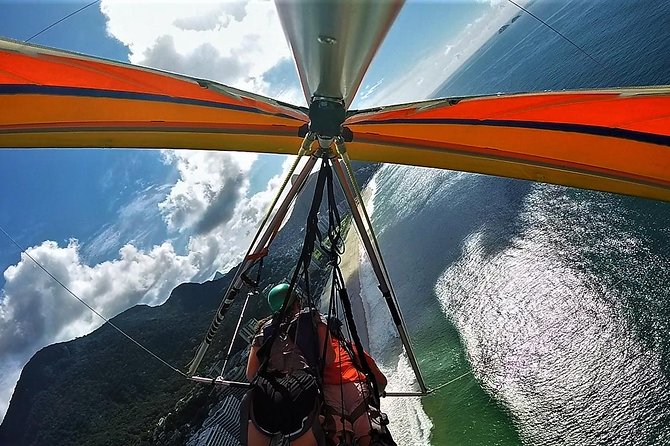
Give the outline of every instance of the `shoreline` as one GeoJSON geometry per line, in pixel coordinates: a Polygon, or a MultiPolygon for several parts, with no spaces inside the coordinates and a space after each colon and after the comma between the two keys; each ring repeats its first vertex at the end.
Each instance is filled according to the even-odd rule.
{"type": "MultiPolygon", "coordinates": [[[[369,338],[367,320],[364,306],[362,301],[360,276],[359,272],[361,261],[361,252],[360,241],[355,224],[352,223],[349,228],[345,237],[345,249],[340,266],[345,283],[351,302],[353,315],[360,338],[365,349],[369,351],[369,338]]],[[[364,200],[367,201],[369,193],[366,194],[367,190],[363,194],[364,200]]]]}

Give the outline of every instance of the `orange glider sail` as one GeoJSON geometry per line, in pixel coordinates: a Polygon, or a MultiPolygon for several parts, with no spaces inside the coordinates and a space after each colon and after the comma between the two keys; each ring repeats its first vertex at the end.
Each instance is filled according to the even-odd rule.
{"type": "Polygon", "coordinates": [[[526,94],[438,100],[383,108],[367,112],[354,112],[345,123],[354,133],[354,141],[348,146],[351,158],[409,164],[496,175],[612,192],[670,201],[670,87],[607,90],[526,94]]]}
{"type": "MultiPolygon", "coordinates": [[[[347,148],[352,159],[452,169],[579,187],[670,201],[670,86],[589,91],[559,92],[435,100],[363,111],[350,111],[345,124],[354,134],[347,148]]],[[[211,82],[146,68],[0,39],[0,147],[91,147],[180,148],[296,154],[300,145],[299,130],[308,120],[307,110],[211,82]]]]}
{"type": "Polygon", "coordinates": [[[286,153],[296,154],[299,146],[298,130],[308,119],[305,110],[215,83],[131,65],[0,39],[0,147],[105,147],[213,149],[286,153]]]}

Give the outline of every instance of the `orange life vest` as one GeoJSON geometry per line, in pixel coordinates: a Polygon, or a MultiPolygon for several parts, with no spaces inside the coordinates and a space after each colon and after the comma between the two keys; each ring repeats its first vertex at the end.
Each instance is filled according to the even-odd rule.
{"type": "Polygon", "coordinates": [[[333,363],[326,366],[323,372],[323,384],[335,384],[365,381],[365,375],[356,368],[351,357],[345,348],[341,345],[340,341],[332,336],[329,336],[330,343],[335,352],[335,359],[333,363]]]}

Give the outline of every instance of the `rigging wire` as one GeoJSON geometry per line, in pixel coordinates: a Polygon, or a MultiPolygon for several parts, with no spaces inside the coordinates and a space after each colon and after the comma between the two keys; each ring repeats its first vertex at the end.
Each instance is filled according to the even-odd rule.
{"type": "Polygon", "coordinates": [[[513,0],[508,0],[508,2],[514,5],[518,8],[534,18],[547,27],[566,41],[576,48],[594,62],[603,68],[606,68],[604,64],[599,61],[569,38],[556,29],[539,17],[524,7],[513,0]]]}
{"type": "Polygon", "coordinates": [[[445,387],[472,373],[472,371],[468,371],[464,373],[455,378],[452,379],[436,387],[429,390],[428,394],[432,394],[445,387]]]}
{"type": "Polygon", "coordinates": [[[0,231],[25,255],[36,265],[71,295],[106,323],[112,327],[118,332],[147,353],[152,356],[163,364],[184,377],[188,379],[187,375],[150,350],[132,337],[88,304],[88,303],[78,296],[61,281],[57,278],[32,256],[0,225],[0,231]]]}
{"type": "Polygon", "coordinates": [[[100,2],[100,0],[96,0],[92,2],[67,15],[66,16],[51,24],[27,39],[23,42],[29,42],[36,37],[62,22],[89,7],[95,4],[100,2]]]}

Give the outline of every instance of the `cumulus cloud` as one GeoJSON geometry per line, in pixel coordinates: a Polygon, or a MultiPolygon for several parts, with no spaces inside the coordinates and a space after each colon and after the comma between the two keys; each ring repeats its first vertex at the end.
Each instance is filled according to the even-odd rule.
{"type": "MultiPolygon", "coordinates": [[[[198,273],[190,257],[177,255],[168,242],[144,252],[129,244],[121,248],[117,259],[90,266],[85,264],[80,257],[80,246],[76,240],[71,240],[64,248],[52,241],[46,241],[25,251],[76,295],[107,318],[111,317],[138,303],[158,304],[164,301],[174,287],[198,273]]],[[[89,333],[104,322],[79,302],[63,287],[36,265],[25,253],[18,263],[7,268],[4,273],[5,285],[0,296],[0,375],[4,377],[0,400],[5,406],[18,378],[18,372],[33,354],[45,345],[74,338],[89,333]]]]}
{"type": "Polygon", "coordinates": [[[8,409],[11,396],[15,386],[19,378],[23,363],[18,363],[15,361],[3,361],[4,363],[0,371],[0,423],[8,409]]]}
{"type": "MultiPolygon", "coordinates": [[[[212,204],[197,220],[193,221],[192,226],[194,233],[189,239],[188,248],[189,254],[200,271],[200,277],[210,277],[217,270],[227,271],[239,262],[246,251],[281,183],[293,160],[285,157],[281,174],[271,178],[264,190],[250,195],[246,174],[236,202],[227,202],[225,189],[228,185],[226,181],[220,182],[220,189],[212,191],[212,196],[221,200],[222,204],[212,204]],[[224,214],[220,214],[220,207],[226,210],[224,214]]],[[[226,153],[213,152],[206,155],[212,158],[227,159],[226,153]]],[[[189,156],[189,153],[182,153],[181,156],[189,156]]],[[[214,160],[211,164],[218,164],[214,160]]],[[[240,168],[244,171],[244,165],[240,168]]]]}
{"type": "MultiPolygon", "coordinates": [[[[264,74],[285,59],[291,57],[273,2],[253,0],[242,2],[209,1],[160,3],[152,2],[130,2],[117,0],[102,0],[101,11],[107,16],[107,32],[130,48],[129,60],[133,63],[205,78],[256,93],[267,95],[273,93],[272,85],[264,79],[264,74]],[[145,25],[151,23],[151,28],[145,25]]],[[[292,91],[288,97],[300,97],[292,91]]],[[[298,89],[297,81],[294,88],[298,89]]]]}
{"type": "Polygon", "coordinates": [[[196,151],[165,151],[166,162],[175,164],[180,174],[180,179],[172,188],[166,199],[159,204],[169,229],[179,231],[192,230],[198,234],[207,233],[219,225],[225,224],[233,218],[234,212],[248,186],[246,176],[258,155],[236,153],[196,151]]]}
{"type": "MultiPolygon", "coordinates": [[[[176,285],[194,276],[196,271],[188,256],[178,256],[168,242],[144,252],[129,244],[121,248],[117,259],[90,266],[85,264],[80,257],[80,246],[76,240],[72,240],[64,248],[52,241],[46,241],[39,245],[29,248],[26,252],[75,294],[106,317],[111,317],[137,303],[156,304],[161,303],[176,285]]],[[[33,343],[56,342],[71,338],[98,327],[103,322],[72,297],[68,291],[49,276],[26,255],[22,255],[20,262],[7,268],[4,273],[5,285],[0,306],[0,318],[4,319],[0,327],[0,356],[7,354],[13,355],[21,352],[33,343]]]]}
{"type": "Polygon", "coordinates": [[[215,30],[221,27],[227,27],[232,19],[240,22],[246,17],[246,12],[245,3],[237,2],[226,2],[215,6],[213,13],[196,15],[185,17],[178,17],[173,23],[175,27],[183,30],[202,31],[215,30]]]}
{"type": "Polygon", "coordinates": [[[204,43],[188,54],[184,55],[179,53],[176,48],[173,36],[165,35],[158,38],[153,46],[145,51],[143,64],[155,68],[178,73],[188,73],[193,76],[208,79],[215,79],[225,84],[232,84],[245,75],[249,70],[249,64],[234,54],[224,57],[212,44],[204,43]]]}

